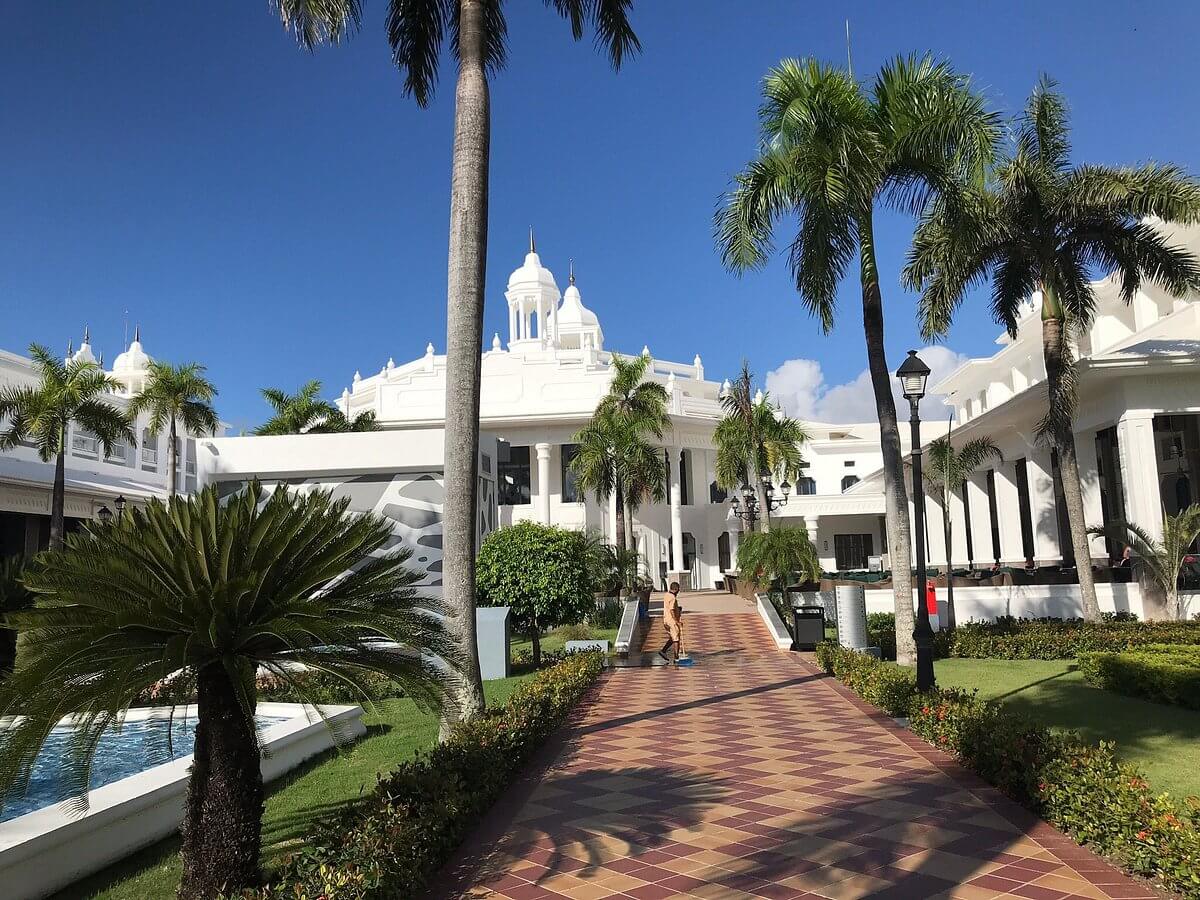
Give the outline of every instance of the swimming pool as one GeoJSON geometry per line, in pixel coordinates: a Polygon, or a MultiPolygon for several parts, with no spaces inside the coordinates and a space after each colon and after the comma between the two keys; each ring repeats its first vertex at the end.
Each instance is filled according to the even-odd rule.
{"type": "MultiPolygon", "coordinates": [[[[94,789],[167,762],[190,755],[193,751],[196,717],[177,716],[171,723],[169,747],[166,723],[146,720],[128,721],[121,727],[110,729],[101,738],[93,763],[89,788],[94,789]]],[[[70,750],[70,728],[55,728],[39,753],[27,789],[7,796],[0,811],[0,823],[71,798],[72,793],[65,777],[65,759],[70,750]]],[[[266,727],[286,721],[287,717],[259,715],[256,719],[260,732],[266,727]]]]}

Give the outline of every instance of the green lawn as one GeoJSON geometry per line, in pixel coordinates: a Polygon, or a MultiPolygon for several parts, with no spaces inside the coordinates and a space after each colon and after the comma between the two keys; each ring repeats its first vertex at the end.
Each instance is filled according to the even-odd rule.
{"type": "MultiPolygon", "coordinates": [[[[412,700],[400,699],[383,703],[377,711],[364,717],[369,733],[345,752],[325,754],[269,785],[264,821],[264,866],[269,866],[290,848],[295,847],[313,821],[373,788],[378,775],[388,772],[419,749],[430,745],[436,737],[436,718],[417,709],[412,700]]],[[[163,841],[55,895],[58,900],[69,898],[103,898],[107,900],[143,900],[174,897],[181,869],[178,855],[179,839],[175,837],[163,841]]],[[[503,703],[528,674],[484,684],[489,704],[503,703]]]]}
{"type": "MultiPolygon", "coordinates": [[[[567,640],[582,639],[577,637],[572,633],[563,634],[581,626],[571,626],[567,629],[556,629],[549,632],[541,638],[541,648],[543,652],[561,651],[567,640]]],[[[604,640],[609,642],[611,651],[618,631],[617,627],[603,628],[592,626],[586,626],[589,632],[587,639],[604,640]]],[[[532,652],[532,641],[525,635],[513,634],[510,645],[511,651],[514,656],[521,651],[532,652]]]]}
{"type": "Polygon", "coordinates": [[[939,687],[977,688],[982,697],[995,699],[1049,726],[1074,730],[1090,741],[1114,741],[1120,755],[1143,768],[1152,786],[1177,796],[1200,795],[1200,712],[1116,694],[1086,685],[1071,660],[952,659],[936,660],[935,672],[939,687]]]}

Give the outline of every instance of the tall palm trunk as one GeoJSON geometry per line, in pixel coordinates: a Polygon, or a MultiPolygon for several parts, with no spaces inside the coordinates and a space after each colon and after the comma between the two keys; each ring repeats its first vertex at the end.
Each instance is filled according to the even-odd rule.
{"type": "Polygon", "coordinates": [[[892,375],[886,361],[882,300],[875,255],[871,212],[867,211],[859,227],[863,319],[869,369],[877,408],[883,464],[886,524],[893,582],[896,628],[897,662],[908,666],[915,662],[914,625],[908,497],[904,479],[904,468],[895,407],[891,386],[892,375]]]}
{"type": "Polygon", "coordinates": [[[178,481],[178,460],[177,437],[177,425],[175,416],[173,414],[170,419],[169,452],[169,473],[170,477],[169,496],[174,497],[176,493],[176,488],[178,481]]]}
{"type": "Polygon", "coordinates": [[[954,608],[952,550],[952,523],[950,515],[952,492],[948,485],[943,485],[943,515],[945,550],[947,573],[947,620],[943,627],[951,630],[956,627],[956,617],[954,608]]]}
{"type": "Polygon", "coordinates": [[[65,461],[67,434],[67,426],[64,422],[60,430],[59,450],[56,456],[54,482],[52,492],[50,531],[50,549],[57,550],[63,548],[65,525],[64,517],[65,497],[65,461]]]}
{"type": "Polygon", "coordinates": [[[634,507],[627,497],[625,503],[625,519],[627,524],[626,531],[626,548],[632,551],[637,549],[637,545],[634,527],[634,507]]]}
{"type": "Polygon", "coordinates": [[[627,548],[627,534],[626,507],[622,485],[620,477],[617,477],[615,485],[615,542],[617,547],[623,549],[627,548]]]}
{"type": "Polygon", "coordinates": [[[1051,437],[1058,452],[1060,475],[1079,583],[1083,616],[1087,621],[1098,621],[1101,617],[1095,590],[1075,444],[1070,419],[1072,399],[1067,385],[1069,361],[1066,356],[1064,342],[1063,314],[1055,288],[1043,281],[1042,324],[1043,352],[1047,376],[1048,406],[1054,426],[1051,437]]]}
{"type": "Polygon", "coordinates": [[[757,499],[759,506],[758,530],[764,533],[770,532],[771,528],[770,517],[770,510],[761,476],[756,473],[754,483],[757,499]]]}
{"type": "Polygon", "coordinates": [[[454,717],[470,718],[483,710],[484,704],[476,641],[475,592],[476,514],[482,332],[487,235],[490,128],[490,99],[483,59],[484,0],[461,0],[458,44],[459,66],[456,97],[449,240],[444,484],[444,599],[449,610],[450,628],[456,636],[464,662],[453,703],[456,708],[443,715],[441,734],[445,736],[454,717]]]}
{"type": "Polygon", "coordinates": [[[181,831],[183,872],[178,895],[181,900],[213,900],[220,894],[233,895],[260,882],[261,819],[264,805],[260,752],[255,732],[240,706],[233,682],[224,666],[218,663],[202,667],[197,676],[197,716],[194,756],[181,831]]]}

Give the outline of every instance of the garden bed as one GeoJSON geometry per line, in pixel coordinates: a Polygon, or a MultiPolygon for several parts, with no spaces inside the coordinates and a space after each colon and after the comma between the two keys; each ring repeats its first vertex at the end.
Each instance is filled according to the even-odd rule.
{"type": "Polygon", "coordinates": [[[916,691],[914,672],[826,643],[817,648],[821,665],[857,693],[894,715],[907,714],[912,731],[954,756],[986,780],[1076,840],[1113,859],[1129,872],[1158,880],[1172,890],[1194,897],[1200,889],[1200,809],[1195,802],[1177,803],[1165,794],[1155,794],[1138,768],[1118,760],[1110,743],[1091,745],[1070,734],[1057,733],[998,704],[964,691],[937,689],[922,695],[916,691]]]}
{"type": "Polygon", "coordinates": [[[1200,710],[1200,646],[1187,645],[1153,644],[1130,651],[1082,653],[1079,657],[1079,668],[1085,680],[1091,685],[1128,696],[1139,697],[1159,703],[1200,710]]]}

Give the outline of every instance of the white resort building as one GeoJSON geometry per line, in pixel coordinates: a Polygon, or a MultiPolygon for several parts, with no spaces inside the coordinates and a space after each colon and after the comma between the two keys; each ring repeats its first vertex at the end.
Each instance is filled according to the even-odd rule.
{"type": "MultiPolygon", "coordinates": [[[[115,513],[119,504],[142,504],[154,497],[166,498],[169,486],[168,435],[151,433],[145,414],[135,424],[136,444],[119,443],[106,453],[95,436],[72,425],[67,432],[65,463],[65,517],[68,532],[81,521],[97,517],[103,507],[115,513]]],[[[0,559],[12,555],[30,555],[48,546],[51,502],[55,463],[42,461],[33,444],[24,444],[0,453],[0,559]]],[[[134,339],[105,371],[123,386],[107,400],[122,409],[144,386],[151,358],[142,347],[139,330],[135,330],[134,339]]],[[[26,356],[0,349],[0,388],[34,386],[39,380],[34,362],[26,356]]],[[[178,491],[194,491],[198,485],[196,435],[180,435],[178,491]]],[[[78,350],[69,347],[65,359],[95,362],[105,369],[102,355],[97,356],[86,328],[78,350]]]]}
{"type": "MultiPolygon", "coordinates": [[[[482,356],[479,534],[526,519],[614,534],[614,510],[579,491],[569,467],[576,435],[609,387],[611,356],[598,315],[586,306],[572,271],[563,292],[532,246],[509,280],[505,294],[509,314],[507,341],[495,334],[482,356]]],[[[1089,526],[1129,519],[1156,533],[1164,510],[1174,512],[1200,496],[1200,308],[1145,287],[1128,306],[1111,278],[1097,284],[1099,307],[1094,326],[1076,337],[1079,402],[1076,437],[1089,526]]],[[[391,358],[366,377],[357,371],[337,402],[350,417],[373,411],[383,429],[375,433],[190,439],[185,444],[180,487],[216,482],[231,492],[251,477],[297,486],[322,485],[352,495],[354,509],[381,511],[396,523],[397,543],[409,544],[431,587],[441,583],[442,443],[446,361],[429,343],[423,356],[398,365],[391,358]]],[[[1004,457],[976,474],[952,504],[954,568],[1072,567],[1054,455],[1035,439],[1046,398],[1036,294],[1021,317],[1016,338],[1001,335],[995,355],[970,361],[929,390],[955,408],[954,440],[989,435],[1004,457]]],[[[685,363],[659,360],[644,346],[653,377],[667,389],[672,426],[662,441],[669,472],[668,503],[645,506],[634,515],[633,534],[651,575],[661,584],[671,573],[686,573],[693,588],[717,587],[734,563],[741,524],[715,480],[714,428],[720,416],[721,380],[707,377],[700,355],[685,363]]],[[[812,438],[804,447],[807,468],[773,522],[806,528],[827,571],[864,570],[875,556],[888,568],[878,424],[804,423],[812,438]]],[[[68,515],[86,518],[121,491],[130,499],[164,492],[165,439],[140,432],[143,441],[117,459],[101,460],[87,435],[71,435],[68,515]]],[[[51,469],[25,448],[0,456],[0,509],[6,510],[5,539],[27,526],[10,517],[44,510],[51,469]]],[[[948,565],[939,496],[927,498],[928,563],[943,569],[948,565]]],[[[131,388],[145,356],[137,340],[112,368],[131,388]]],[[[10,381],[28,371],[28,361],[4,353],[0,365],[10,381]]],[[[1121,550],[1096,537],[1091,560],[1102,567],[1121,550]]],[[[945,422],[929,421],[922,435],[925,443],[944,432],[945,422]]],[[[1187,231],[1181,238],[1200,250],[1200,232],[1187,231]]],[[[1100,600],[1121,606],[1108,592],[1100,600]]]]}

